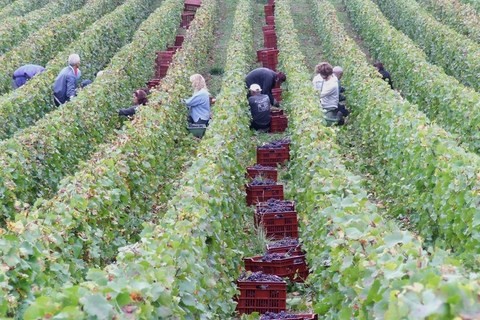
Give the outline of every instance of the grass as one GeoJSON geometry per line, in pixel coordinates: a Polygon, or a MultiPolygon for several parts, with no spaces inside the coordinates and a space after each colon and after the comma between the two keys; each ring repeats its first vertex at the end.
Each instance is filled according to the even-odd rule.
{"type": "Polygon", "coordinates": [[[217,18],[215,32],[215,43],[211,51],[208,64],[206,69],[208,72],[205,77],[209,91],[213,96],[217,96],[220,93],[223,81],[224,65],[225,67],[228,44],[230,39],[232,30],[234,17],[238,0],[228,0],[226,1],[219,1],[219,9],[217,14],[217,18]]]}

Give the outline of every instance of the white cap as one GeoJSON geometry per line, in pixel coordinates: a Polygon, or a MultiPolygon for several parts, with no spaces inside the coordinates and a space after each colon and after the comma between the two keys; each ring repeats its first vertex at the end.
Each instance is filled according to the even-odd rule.
{"type": "Polygon", "coordinates": [[[251,91],[256,92],[260,92],[262,91],[261,87],[257,84],[252,84],[249,89],[251,91]]]}

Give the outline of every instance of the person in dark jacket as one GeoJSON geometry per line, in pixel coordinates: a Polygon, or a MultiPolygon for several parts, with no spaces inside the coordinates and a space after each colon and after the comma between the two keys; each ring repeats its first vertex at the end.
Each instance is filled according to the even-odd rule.
{"type": "Polygon", "coordinates": [[[252,84],[249,88],[250,96],[248,100],[252,117],[251,128],[258,130],[266,129],[270,128],[271,118],[271,106],[269,97],[265,94],[262,94],[262,88],[257,84],[252,84]]]}
{"type": "MultiPolygon", "coordinates": [[[[275,86],[279,86],[286,81],[286,75],[281,72],[276,72],[270,69],[266,68],[257,68],[248,73],[245,79],[246,87],[249,88],[253,84],[258,84],[262,89],[262,94],[267,94],[270,100],[270,104],[278,107],[279,103],[275,100],[272,94],[272,90],[275,86]]],[[[250,90],[247,97],[250,97],[250,90]]]]}
{"type": "Polygon", "coordinates": [[[141,105],[146,105],[148,102],[147,94],[143,90],[139,89],[134,92],[133,97],[133,106],[129,108],[121,109],[117,113],[121,116],[133,116],[141,105]]]}
{"type": "Polygon", "coordinates": [[[342,125],[345,123],[345,119],[350,113],[350,112],[346,107],[346,102],[345,89],[341,84],[341,79],[343,76],[343,68],[339,66],[335,66],[334,68],[333,66],[333,73],[336,77],[338,79],[339,97],[338,109],[342,114],[342,118],[339,120],[338,125],[342,125]]]}
{"type": "Polygon", "coordinates": [[[382,79],[385,81],[387,81],[391,88],[392,90],[393,88],[393,86],[390,74],[389,72],[385,70],[383,63],[382,63],[378,61],[373,65],[377,68],[378,72],[382,75],[382,79]]]}
{"type": "Polygon", "coordinates": [[[13,82],[12,84],[14,89],[16,89],[24,85],[25,83],[36,75],[42,73],[45,69],[45,68],[39,65],[32,64],[28,64],[18,68],[13,74],[12,79],[13,77],[13,82]]]}
{"type": "Polygon", "coordinates": [[[77,84],[81,76],[81,71],[79,70],[80,62],[80,57],[76,54],[71,54],[68,59],[68,66],[61,70],[61,71],[55,80],[53,87],[54,95],[54,101],[56,106],[62,105],[68,101],[76,95],[77,89],[77,84]]]}

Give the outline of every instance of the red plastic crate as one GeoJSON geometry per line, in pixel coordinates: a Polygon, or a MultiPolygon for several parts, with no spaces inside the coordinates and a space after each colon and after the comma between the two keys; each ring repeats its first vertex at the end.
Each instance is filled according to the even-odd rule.
{"type": "Polygon", "coordinates": [[[273,110],[273,108],[270,112],[271,116],[275,116],[284,115],[284,110],[282,109],[277,109],[273,110]]]}
{"type": "Polygon", "coordinates": [[[275,312],[277,313],[286,310],[286,282],[273,282],[237,281],[237,286],[240,292],[240,296],[238,298],[237,311],[241,314],[249,314],[255,312],[263,313],[268,312],[275,312]]]}
{"type": "Polygon", "coordinates": [[[248,271],[256,272],[260,271],[266,274],[272,274],[276,275],[280,277],[288,277],[291,281],[300,282],[304,282],[307,277],[309,273],[304,254],[298,254],[300,255],[295,255],[281,259],[269,261],[262,261],[262,256],[248,257],[244,259],[245,269],[248,271]]]}
{"type": "Polygon", "coordinates": [[[247,205],[251,205],[271,199],[275,199],[284,200],[284,194],[283,185],[279,184],[269,185],[256,185],[246,184],[246,195],[247,193],[246,199],[247,205]]]}
{"type": "Polygon", "coordinates": [[[148,88],[151,89],[159,85],[161,80],[159,79],[153,79],[151,80],[146,83],[148,88]]]}
{"type": "MultiPolygon", "coordinates": [[[[289,245],[275,246],[273,244],[267,244],[266,248],[266,252],[269,253],[283,253],[287,252],[294,253],[292,252],[298,253],[302,253],[301,243],[289,245]]],[[[278,240],[285,240],[285,238],[281,239],[278,240]]],[[[293,239],[297,239],[298,242],[298,238],[291,238],[293,239]]]]}
{"type": "Polygon", "coordinates": [[[182,14],[181,27],[183,28],[187,28],[189,27],[191,22],[193,21],[194,17],[195,14],[190,12],[185,12],[183,13],[182,14]]]}
{"type": "Polygon", "coordinates": [[[277,49],[269,48],[265,48],[267,49],[262,49],[257,51],[257,61],[261,62],[268,61],[278,62],[278,58],[279,50],[277,49]]]}
{"type": "Polygon", "coordinates": [[[270,149],[261,147],[257,147],[257,164],[268,166],[276,166],[285,162],[290,160],[289,151],[285,145],[280,148],[270,149]]]}
{"type": "Polygon", "coordinates": [[[156,72],[156,78],[158,78],[160,79],[165,77],[168,71],[169,65],[170,64],[159,64],[161,65],[157,65],[156,72]]]}
{"type": "Polygon", "coordinates": [[[264,40],[264,47],[267,48],[277,48],[277,38],[275,30],[268,30],[263,32],[264,40]]]}
{"type": "Polygon", "coordinates": [[[169,46],[168,48],[167,46],[167,51],[173,52],[175,53],[182,47],[180,46],[169,46]]]}
{"type": "Polygon", "coordinates": [[[271,119],[270,132],[274,133],[277,132],[283,132],[287,129],[288,125],[288,120],[287,116],[283,115],[278,115],[280,116],[272,116],[271,119]]]}
{"type": "Polygon", "coordinates": [[[262,31],[270,31],[268,30],[272,31],[275,30],[275,25],[264,25],[266,26],[262,26],[262,31]]]}
{"type": "Polygon", "coordinates": [[[184,35],[177,35],[175,39],[174,47],[175,46],[182,46],[183,43],[185,38],[184,35]]]}
{"type": "Polygon", "coordinates": [[[274,4],[268,4],[264,6],[264,10],[265,16],[273,16],[274,14],[274,8],[275,8],[274,4]]]}
{"type": "Polygon", "coordinates": [[[273,16],[266,16],[265,18],[267,26],[268,25],[275,25],[275,17],[273,16]]]}
{"type": "Polygon", "coordinates": [[[282,89],[280,88],[272,88],[272,94],[276,101],[277,100],[279,102],[283,101],[282,100],[282,89]]]}
{"type": "MultiPolygon", "coordinates": [[[[286,210],[291,211],[295,211],[295,202],[290,200],[282,200],[282,205],[286,210]]],[[[269,207],[269,203],[268,201],[266,202],[261,202],[257,204],[256,205],[256,211],[259,212],[260,212],[261,208],[267,208],[269,207]]]]}
{"type": "Polygon", "coordinates": [[[258,176],[266,179],[270,179],[276,182],[277,181],[278,173],[276,168],[274,167],[267,167],[259,168],[251,167],[247,167],[247,177],[253,179],[258,176]]]}
{"type": "Polygon", "coordinates": [[[255,213],[255,225],[257,226],[262,225],[265,230],[266,236],[275,239],[282,239],[286,237],[298,238],[298,220],[296,212],[279,212],[277,213],[265,213],[263,214],[255,213]]]}
{"type": "Polygon", "coordinates": [[[199,0],[185,0],[184,5],[184,11],[195,12],[201,5],[201,1],[199,0]]]}
{"type": "Polygon", "coordinates": [[[158,53],[157,51],[157,56],[156,60],[157,64],[167,64],[172,62],[175,52],[171,51],[159,51],[158,53]]]}

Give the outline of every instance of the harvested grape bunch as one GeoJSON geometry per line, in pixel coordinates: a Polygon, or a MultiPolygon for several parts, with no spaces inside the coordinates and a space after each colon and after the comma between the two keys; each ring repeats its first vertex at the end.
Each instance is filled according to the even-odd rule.
{"type": "Polygon", "coordinates": [[[281,260],[289,257],[290,256],[284,253],[274,253],[268,254],[268,253],[264,255],[261,260],[264,262],[270,262],[274,260],[281,260]]]}
{"type": "Polygon", "coordinates": [[[257,213],[262,214],[266,213],[283,212],[288,212],[292,211],[292,210],[291,206],[281,205],[277,205],[279,206],[260,207],[257,209],[257,213]]]}
{"type": "Polygon", "coordinates": [[[284,138],[282,139],[273,141],[269,143],[263,145],[261,148],[272,149],[276,149],[284,147],[285,144],[289,144],[290,143],[290,139],[288,138],[284,138]]]}
{"type": "Polygon", "coordinates": [[[260,317],[260,320],[267,320],[286,319],[296,319],[300,316],[297,314],[293,314],[283,311],[279,313],[267,312],[260,317]]]}
{"type": "Polygon", "coordinates": [[[269,246],[271,248],[275,248],[291,246],[297,246],[299,243],[298,239],[294,238],[284,238],[284,239],[270,243],[269,246]]]}
{"type": "Polygon", "coordinates": [[[275,181],[271,179],[258,179],[256,178],[250,182],[249,185],[253,186],[268,185],[273,185],[277,184],[276,181],[275,181]]]}
{"type": "Polygon", "coordinates": [[[262,207],[269,206],[267,207],[285,206],[292,206],[293,204],[293,202],[288,200],[282,200],[271,198],[266,201],[261,203],[262,205],[262,207]]]}
{"type": "Polygon", "coordinates": [[[260,271],[258,272],[252,272],[254,273],[247,272],[243,272],[238,279],[238,281],[250,281],[269,282],[284,282],[282,278],[278,276],[269,274],[264,274],[264,273],[260,271]]]}
{"type": "Polygon", "coordinates": [[[276,170],[276,168],[269,166],[264,166],[259,164],[255,164],[255,165],[251,167],[252,169],[259,170],[276,170]]]}

